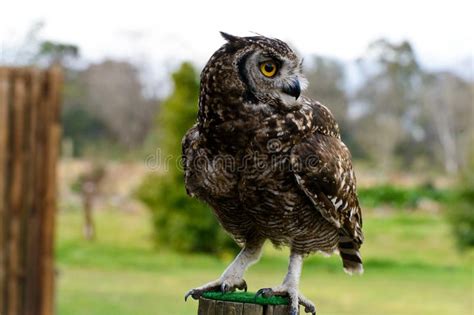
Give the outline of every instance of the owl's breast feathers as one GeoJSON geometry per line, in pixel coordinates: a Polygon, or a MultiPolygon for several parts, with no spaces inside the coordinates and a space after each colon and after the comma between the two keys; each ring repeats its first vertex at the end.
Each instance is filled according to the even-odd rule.
{"type": "MultiPolygon", "coordinates": [[[[304,201],[337,229],[342,237],[349,237],[358,247],[363,243],[362,218],[356,191],[356,181],[352,167],[350,152],[341,140],[337,123],[328,109],[319,103],[303,97],[300,109],[283,113],[279,112],[269,115],[261,111],[249,116],[249,121],[237,121],[235,126],[232,121],[218,123],[213,130],[211,125],[206,127],[212,134],[202,134],[201,121],[189,131],[183,140],[183,155],[187,192],[210,203],[215,209],[219,207],[219,198],[235,198],[236,206],[242,202],[238,189],[245,180],[242,162],[248,152],[269,156],[273,155],[286,156],[289,160],[289,169],[283,171],[289,176],[293,176],[295,188],[308,198],[304,201]],[[230,157],[234,164],[218,163],[230,157]],[[196,162],[201,159],[205,167],[196,167],[196,162]],[[224,131],[227,122],[227,132],[235,132],[226,135],[224,131]],[[238,124],[242,124],[243,130],[239,130],[238,124]]],[[[239,209],[240,217],[245,213],[245,209],[239,209]]]]}

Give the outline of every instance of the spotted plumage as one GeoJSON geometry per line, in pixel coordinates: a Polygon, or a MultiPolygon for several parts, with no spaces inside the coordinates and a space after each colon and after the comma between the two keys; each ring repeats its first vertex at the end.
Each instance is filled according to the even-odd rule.
{"type": "Polygon", "coordinates": [[[341,140],[338,126],[328,107],[299,94],[307,84],[302,74],[301,61],[288,45],[280,40],[261,36],[238,37],[223,33],[226,43],[212,56],[202,72],[197,124],[188,131],[183,140],[183,158],[185,169],[185,185],[189,194],[206,202],[211,206],[224,229],[243,247],[242,251],[219,279],[189,292],[194,297],[207,290],[230,290],[243,287],[243,274],[248,265],[257,260],[265,239],[278,246],[290,246],[291,252],[289,272],[281,286],[259,292],[263,294],[288,294],[292,302],[292,313],[301,304],[314,313],[314,304],[299,293],[297,289],[303,256],[315,252],[330,254],[339,251],[345,271],[362,273],[362,262],[358,251],[363,241],[361,211],[358,202],[350,152],[341,140]]]}

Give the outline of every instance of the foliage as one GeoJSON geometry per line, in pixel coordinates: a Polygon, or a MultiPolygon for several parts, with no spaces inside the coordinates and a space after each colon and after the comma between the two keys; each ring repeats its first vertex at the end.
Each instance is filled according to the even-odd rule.
{"type": "MultiPolygon", "coordinates": [[[[417,88],[421,71],[414,51],[409,42],[392,43],[384,39],[380,39],[370,44],[366,53],[359,61],[359,67],[364,73],[364,82],[356,92],[353,101],[363,106],[363,114],[358,120],[357,128],[354,129],[356,139],[365,149],[373,160],[382,168],[386,169],[392,167],[396,148],[400,143],[408,143],[414,136],[412,131],[419,128],[418,120],[419,106],[416,101],[417,88]]],[[[417,146],[405,146],[403,152],[417,146]]],[[[419,139],[415,138],[418,146],[419,139]]]]}
{"type": "Polygon", "coordinates": [[[230,250],[233,251],[236,247],[235,243],[222,230],[208,206],[201,202],[186,195],[183,185],[183,180],[181,174],[168,174],[158,175],[152,175],[147,177],[142,184],[138,192],[139,199],[151,210],[155,236],[156,244],[163,247],[169,247],[184,252],[202,252],[222,254],[230,250]]]}
{"type": "Polygon", "coordinates": [[[36,57],[38,61],[42,61],[48,65],[56,64],[65,65],[68,59],[74,59],[79,57],[80,53],[79,46],[69,43],[55,42],[47,40],[40,43],[36,57]]]}
{"type": "Polygon", "coordinates": [[[82,155],[84,148],[88,143],[95,142],[106,136],[107,132],[106,126],[104,125],[102,121],[92,115],[82,107],[78,106],[72,106],[64,109],[62,114],[63,136],[72,140],[74,144],[74,156],[82,155]]]}
{"type": "Polygon", "coordinates": [[[384,205],[392,206],[399,209],[406,208],[415,208],[422,199],[428,199],[439,202],[446,202],[452,200],[456,194],[451,191],[438,189],[430,185],[426,185],[418,187],[406,187],[387,185],[382,185],[366,188],[359,188],[358,193],[359,197],[363,206],[372,208],[384,205]]]}
{"type": "Polygon", "coordinates": [[[309,85],[305,92],[309,96],[317,100],[330,107],[341,128],[346,123],[348,106],[348,96],[344,88],[345,82],[345,75],[342,63],[332,59],[320,56],[315,56],[310,61],[311,65],[305,72],[309,85]]]}
{"type": "Polygon", "coordinates": [[[343,64],[336,60],[330,58],[319,56],[314,56],[310,61],[310,66],[305,72],[309,85],[305,92],[306,95],[328,106],[336,119],[340,128],[342,138],[344,142],[349,148],[354,158],[366,158],[366,154],[354,137],[352,131],[354,127],[348,116],[349,97],[345,88],[346,78],[343,64]]]}
{"type": "Polygon", "coordinates": [[[452,229],[458,245],[461,249],[474,248],[474,186],[459,193],[459,198],[457,198],[455,203],[449,205],[448,214],[452,227],[452,229]]]}
{"type": "Polygon", "coordinates": [[[433,144],[429,147],[430,154],[434,157],[434,161],[444,166],[447,173],[454,174],[459,174],[468,170],[468,164],[469,150],[472,146],[472,141],[474,132],[473,109],[472,100],[473,82],[464,79],[452,73],[443,71],[441,72],[429,73],[424,75],[422,91],[420,93],[420,103],[422,104],[425,117],[424,128],[427,135],[425,142],[433,144]]]}
{"type": "Polygon", "coordinates": [[[79,56],[79,50],[78,46],[70,44],[56,42],[52,42],[52,41],[47,40],[43,42],[42,42],[40,46],[40,49],[39,54],[42,55],[48,54],[53,55],[70,55],[75,57],[79,56]]]}
{"type": "Polygon", "coordinates": [[[361,202],[363,208],[376,208],[384,205],[393,207],[397,209],[416,209],[422,199],[428,199],[443,204],[453,233],[457,243],[461,249],[474,248],[474,185],[468,181],[473,178],[466,175],[464,180],[458,189],[438,189],[430,185],[426,185],[418,187],[405,187],[386,185],[378,186],[367,188],[360,188],[358,192],[361,202]]]}
{"type": "Polygon", "coordinates": [[[187,129],[193,125],[197,112],[199,85],[197,75],[191,64],[185,63],[173,74],[174,92],[163,102],[157,121],[159,127],[157,131],[160,144],[160,153],[165,157],[172,157],[166,161],[171,161],[162,174],[152,175],[146,178],[137,191],[137,196],[152,212],[156,243],[161,246],[167,246],[181,251],[219,253],[236,249],[235,243],[222,230],[208,206],[186,195],[183,183],[183,173],[177,162],[181,154],[181,140],[187,129]]]}
{"type": "Polygon", "coordinates": [[[470,161],[470,165],[468,169],[461,178],[460,183],[461,188],[455,201],[449,205],[447,211],[449,220],[451,224],[453,233],[457,241],[458,246],[462,249],[474,248],[474,154],[473,154],[470,161]]]}
{"type": "Polygon", "coordinates": [[[368,153],[368,157],[382,168],[386,169],[398,167],[404,169],[427,165],[432,169],[443,166],[447,173],[456,174],[464,168],[467,154],[468,142],[473,132],[472,109],[472,80],[467,80],[453,72],[445,71],[433,72],[423,68],[412,45],[406,41],[396,43],[381,39],[370,44],[366,53],[358,62],[363,84],[357,90],[350,103],[353,108],[357,109],[358,117],[352,131],[357,142],[368,153]]]}
{"type": "Polygon", "coordinates": [[[92,64],[78,75],[78,83],[84,91],[81,102],[88,112],[102,121],[106,126],[111,136],[121,145],[125,148],[130,149],[135,148],[143,142],[151,128],[153,121],[153,117],[158,106],[157,100],[144,98],[143,89],[144,89],[137,66],[128,62],[112,60],[106,60],[97,64],[92,64]]]}

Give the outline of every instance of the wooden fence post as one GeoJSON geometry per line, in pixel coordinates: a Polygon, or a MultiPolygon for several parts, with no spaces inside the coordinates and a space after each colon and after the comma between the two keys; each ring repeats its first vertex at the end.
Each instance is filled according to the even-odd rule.
{"type": "Polygon", "coordinates": [[[8,118],[9,114],[8,97],[9,86],[8,73],[7,69],[0,68],[0,313],[3,313],[6,308],[6,259],[7,261],[6,252],[4,249],[6,245],[7,215],[6,191],[7,165],[8,156],[7,152],[8,144],[8,138],[9,122],[8,118]]]}
{"type": "Polygon", "coordinates": [[[199,300],[198,315],[288,315],[290,310],[288,304],[288,298],[276,297],[268,298],[260,297],[256,298],[254,293],[242,292],[221,293],[215,292],[206,292],[199,300]]]}
{"type": "Polygon", "coordinates": [[[58,67],[43,71],[33,68],[16,68],[0,67],[0,315],[54,315],[54,219],[56,211],[56,170],[61,132],[60,123],[60,108],[62,84],[62,72],[58,67]]]}
{"type": "Polygon", "coordinates": [[[246,303],[225,301],[214,300],[203,298],[199,299],[198,315],[289,315],[289,307],[286,305],[262,305],[250,303],[246,303]]]}

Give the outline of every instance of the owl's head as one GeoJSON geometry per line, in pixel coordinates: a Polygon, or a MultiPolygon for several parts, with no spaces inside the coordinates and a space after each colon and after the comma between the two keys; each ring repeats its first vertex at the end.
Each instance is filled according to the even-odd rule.
{"type": "Polygon", "coordinates": [[[223,47],[228,54],[233,54],[232,58],[226,59],[232,62],[233,72],[238,74],[238,78],[245,87],[244,102],[256,104],[266,104],[280,107],[291,108],[299,104],[299,98],[301,91],[306,87],[307,82],[302,73],[302,61],[296,54],[287,44],[280,40],[263,36],[241,37],[235,36],[225,33],[221,33],[224,38],[227,42],[223,47]]]}

